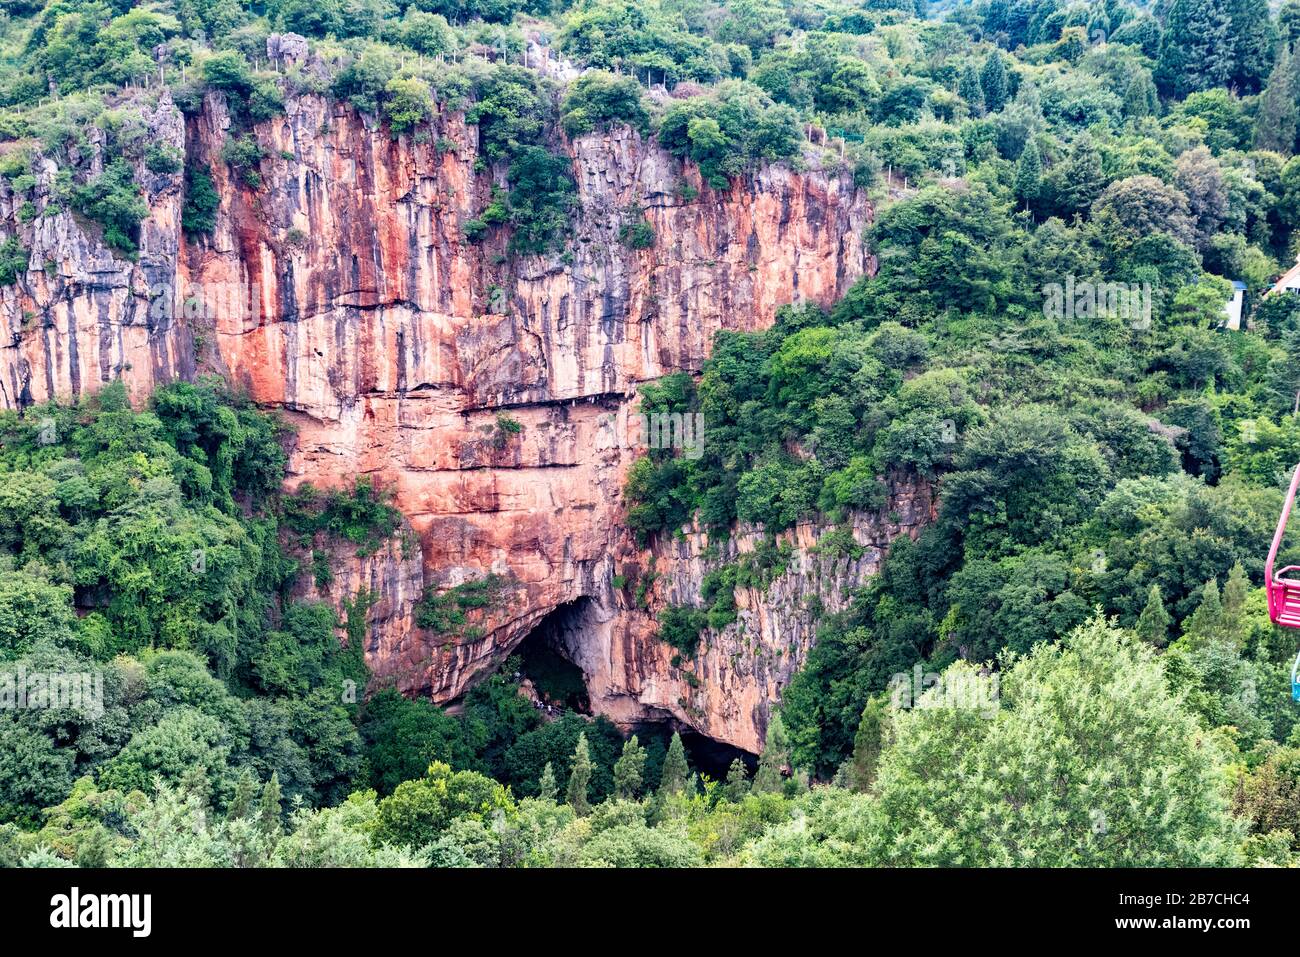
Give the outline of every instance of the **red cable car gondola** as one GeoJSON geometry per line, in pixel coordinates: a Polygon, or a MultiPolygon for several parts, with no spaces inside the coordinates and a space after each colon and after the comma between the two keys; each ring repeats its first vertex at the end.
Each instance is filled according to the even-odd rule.
{"type": "MultiPolygon", "coordinates": [[[[1266,587],[1270,620],[1281,627],[1300,628],[1300,580],[1284,577],[1293,572],[1300,572],[1300,566],[1289,565],[1275,571],[1274,566],[1290,514],[1294,505],[1300,480],[1300,465],[1297,464],[1269,552],[1266,568],[1266,587]]],[[[1292,666],[1291,683],[1293,701],[1300,702],[1300,683],[1297,679],[1300,668],[1300,653],[1292,666]]]]}

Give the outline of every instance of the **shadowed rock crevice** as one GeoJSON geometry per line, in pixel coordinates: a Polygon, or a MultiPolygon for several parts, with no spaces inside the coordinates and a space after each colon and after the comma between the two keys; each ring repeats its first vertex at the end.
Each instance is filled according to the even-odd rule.
{"type": "Polygon", "coordinates": [[[580,658],[573,649],[581,649],[586,641],[594,637],[593,604],[591,598],[581,597],[573,601],[564,603],[545,616],[520,644],[517,651],[522,661],[521,670],[527,691],[539,705],[549,711],[568,709],[585,714],[592,713],[586,675],[576,661],[580,658]]]}

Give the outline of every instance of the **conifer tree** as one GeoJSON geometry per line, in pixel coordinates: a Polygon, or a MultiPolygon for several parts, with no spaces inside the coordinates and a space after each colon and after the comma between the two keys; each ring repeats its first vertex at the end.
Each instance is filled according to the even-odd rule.
{"type": "Polygon", "coordinates": [[[1211,579],[1204,587],[1200,603],[1184,623],[1184,636],[1192,644],[1199,644],[1221,637],[1223,632],[1223,610],[1217,580],[1211,579]]]}
{"type": "Polygon", "coordinates": [[[1261,89],[1274,57],[1277,33],[1271,17],[1268,0],[1226,0],[1225,8],[1229,19],[1233,62],[1231,83],[1245,93],[1255,93],[1261,89]]]}
{"type": "Polygon", "coordinates": [[[967,102],[972,115],[981,116],[985,113],[985,100],[979,76],[973,64],[967,64],[960,77],[958,87],[958,94],[967,102]]]}
{"type": "Polygon", "coordinates": [[[1055,182],[1058,212],[1067,217],[1087,211],[1106,186],[1107,180],[1102,167],[1100,155],[1090,136],[1084,134],[1076,138],[1055,182]]]}
{"type": "Polygon", "coordinates": [[[645,749],[640,746],[637,736],[633,735],[625,742],[621,756],[616,760],[613,770],[614,791],[617,798],[634,801],[641,793],[644,769],[647,755],[645,749]]]}
{"type": "Polygon", "coordinates": [[[1283,44],[1279,49],[1276,61],[1258,103],[1253,144],[1256,149],[1275,151],[1289,156],[1294,148],[1297,130],[1297,113],[1294,57],[1289,45],[1283,44]]]}
{"type": "Polygon", "coordinates": [[[1014,187],[1015,195],[1026,204],[1026,209],[1039,198],[1042,188],[1042,171],[1041,154],[1035,141],[1031,138],[1026,144],[1017,163],[1014,187]]]}
{"type": "Polygon", "coordinates": [[[1006,103],[1008,92],[1008,78],[1005,65],[999,52],[993,51],[986,60],[980,74],[980,85],[982,89],[985,109],[991,113],[1000,111],[1006,103]]]}
{"type": "Polygon", "coordinates": [[[672,795],[680,793],[685,789],[689,772],[684,746],[678,733],[674,732],[663,764],[659,791],[662,796],[672,795]]]}
{"type": "Polygon", "coordinates": [[[779,713],[774,713],[768,725],[764,748],[759,761],[759,766],[753,782],[753,792],[758,793],[779,793],[783,787],[783,772],[789,761],[789,743],[784,724],[779,713]]]}
{"type": "Polygon", "coordinates": [[[1185,98],[1189,93],[1227,85],[1233,72],[1233,47],[1230,32],[1230,19],[1223,0],[1173,0],[1163,34],[1155,79],[1162,91],[1179,99],[1185,98]]]}
{"type": "Polygon", "coordinates": [[[1251,589],[1250,578],[1239,560],[1231,568],[1222,593],[1222,631],[1225,636],[1240,645],[1245,638],[1245,604],[1251,589]]]}
{"type": "Polygon", "coordinates": [[[748,770],[744,762],[739,758],[735,758],[728,769],[724,790],[725,797],[733,803],[739,803],[749,793],[750,785],[748,778],[748,770]]]}
{"type": "Polygon", "coordinates": [[[580,817],[586,815],[590,808],[588,797],[592,766],[587,739],[584,731],[579,737],[574,751],[573,762],[567,789],[567,802],[580,817]]]}
{"type": "Polygon", "coordinates": [[[1136,634],[1145,641],[1157,647],[1163,647],[1168,641],[1168,629],[1171,619],[1163,603],[1159,586],[1152,583],[1147,602],[1136,623],[1136,634]]]}
{"type": "Polygon", "coordinates": [[[851,788],[862,793],[869,790],[875,779],[878,764],[888,731],[890,715],[888,699],[879,697],[870,699],[864,709],[855,735],[853,752],[851,760],[852,774],[851,788]]]}
{"type": "Polygon", "coordinates": [[[538,784],[539,797],[544,800],[554,802],[558,795],[558,786],[552,764],[549,760],[545,765],[538,784]]]}
{"type": "Polygon", "coordinates": [[[236,781],[233,795],[228,804],[227,816],[229,820],[235,820],[249,816],[252,811],[257,792],[257,778],[251,768],[245,766],[236,781]]]}
{"type": "Polygon", "coordinates": [[[265,836],[282,833],[281,808],[281,800],[282,794],[277,772],[273,772],[270,779],[264,787],[259,801],[258,812],[258,827],[265,836]]]}
{"type": "Polygon", "coordinates": [[[1131,120],[1157,115],[1159,111],[1159,100],[1157,90],[1149,72],[1140,68],[1133,76],[1128,85],[1122,107],[1124,115],[1131,120]]]}

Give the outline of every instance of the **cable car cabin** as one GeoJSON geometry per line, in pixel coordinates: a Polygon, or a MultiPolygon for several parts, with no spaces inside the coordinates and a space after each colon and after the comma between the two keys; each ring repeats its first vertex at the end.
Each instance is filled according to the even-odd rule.
{"type": "MultiPolygon", "coordinates": [[[[1297,465],[1271,545],[1266,566],[1266,586],[1269,612],[1272,622],[1280,626],[1290,628],[1300,628],[1300,578],[1286,577],[1292,574],[1300,575],[1300,566],[1291,565],[1275,570],[1275,562],[1297,494],[1297,488],[1300,484],[1300,465],[1297,465]]],[[[1291,682],[1293,700],[1300,702],[1300,654],[1298,654],[1292,667],[1291,682]]]]}

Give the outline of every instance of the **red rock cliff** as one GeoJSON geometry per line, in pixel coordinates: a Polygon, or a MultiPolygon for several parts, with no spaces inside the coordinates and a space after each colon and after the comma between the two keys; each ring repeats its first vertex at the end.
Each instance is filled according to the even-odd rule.
{"type": "MultiPolygon", "coordinates": [[[[211,165],[221,199],[214,236],[189,242],[180,231],[181,177],[139,173],[151,203],[137,264],[110,256],[90,228],[67,214],[41,218],[31,242],[33,269],[23,282],[0,292],[7,337],[0,348],[0,404],[10,407],[79,394],[120,376],[139,399],[159,381],[217,370],[266,406],[280,408],[299,430],[290,479],[328,485],[368,474],[393,488],[419,549],[388,548],[364,561],[341,554],[333,600],[365,587],[376,595],[365,652],[377,679],[446,703],[457,698],[552,612],[568,654],[586,674],[594,707],[620,721],[671,720],[756,751],[770,704],[810,646],[812,624],[800,596],[820,589],[829,608],[877,565],[882,547],[930,518],[928,489],[897,488],[891,521],[863,518],[857,526],[865,557],[835,566],[799,550],[790,571],[763,594],[741,594],[742,617],[693,662],[674,667],[671,650],[654,638],[653,618],[612,584],[619,573],[650,566],[621,525],[621,487],[635,452],[625,440],[639,384],[673,371],[699,369],[719,329],[762,329],[780,306],[800,298],[829,305],[869,267],[861,236],[872,207],[844,171],[765,165],[721,192],[705,187],[698,174],[628,128],[585,136],[568,145],[580,197],[565,256],[506,256],[505,235],[471,246],[462,231],[489,201],[493,174],[475,171],[477,130],[455,112],[439,116],[426,140],[396,139],[344,104],[307,94],[289,99],[285,116],[257,126],[261,184],[251,189],[218,158],[230,120],[219,95],[186,124],[167,98],[155,110],[156,135],[211,165]],[[507,594],[461,638],[432,635],[414,626],[412,608],[424,587],[456,584],[492,572],[508,578],[507,594]],[[619,241],[620,226],[640,210],[656,232],[653,248],[633,251],[619,241]],[[523,431],[499,436],[496,416],[506,409],[523,431]],[[682,181],[698,193],[684,201],[682,181]]],[[[660,547],[649,605],[692,599],[704,571],[699,535],[660,547]]],[[[0,216],[15,217],[12,198],[0,196],[0,216]]],[[[796,544],[811,545],[816,530],[800,528],[796,544]]]]}

